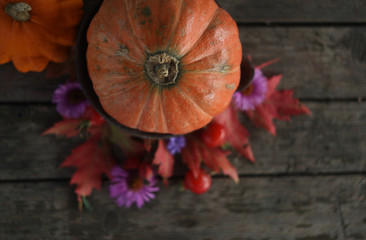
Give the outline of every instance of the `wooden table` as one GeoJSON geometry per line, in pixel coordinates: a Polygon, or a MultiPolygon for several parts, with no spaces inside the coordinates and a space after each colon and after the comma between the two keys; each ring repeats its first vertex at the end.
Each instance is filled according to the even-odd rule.
{"type": "Polygon", "coordinates": [[[313,118],[306,116],[295,117],[291,122],[276,122],[279,135],[275,138],[263,130],[251,128],[251,143],[258,162],[254,165],[241,158],[231,158],[240,173],[240,182],[237,186],[228,178],[219,176],[215,177],[212,188],[206,195],[198,196],[179,190],[180,176],[175,177],[169,189],[162,188],[156,199],[141,210],[118,208],[108,196],[106,181],[101,192],[95,191],[90,199],[95,211],[78,212],[76,198],[68,182],[73,170],[58,168],[62,161],[82,139],[71,141],[50,136],[40,138],[39,134],[60,118],[51,102],[53,90],[65,79],[46,80],[44,73],[19,74],[10,63],[0,67],[0,240],[42,239],[79,240],[129,239],[222,240],[357,240],[366,238],[366,104],[361,99],[366,96],[366,0],[302,0],[220,0],[219,2],[238,22],[245,53],[251,55],[257,64],[280,56],[281,61],[265,69],[265,74],[270,75],[280,73],[284,74],[280,87],[295,89],[295,96],[301,99],[313,112],[313,118]]]}

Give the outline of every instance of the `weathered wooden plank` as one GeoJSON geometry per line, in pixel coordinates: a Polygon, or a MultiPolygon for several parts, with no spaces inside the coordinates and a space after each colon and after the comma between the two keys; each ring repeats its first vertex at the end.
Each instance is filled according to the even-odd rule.
{"type": "Polygon", "coordinates": [[[340,199],[338,208],[341,213],[346,234],[346,240],[361,240],[366,239],[366,182],[360,179],[360,180],[355,182],[350,188],[346,188],[341,190],[340,199]],[[350,192],[354,196],[350,199],[346,197],[350,192]],[[361,188],[357,187],[361,185],[361,188]]]}
{"type": "Polygon", "coordinates": [[[53,106],[31,105],[10,105],[10,106],[0,106],[0,154],[2,158],[0,162],[1,169],[0,180],[10,179],[49,178],[55,178],[69,176],[71,172],[64,169],[59,169],[59,166],[64,158],[70,154],[73,146],[76,146],[80,139],[72,139],[66,140],[59,138],[40,137],[40,134],[57,121],[61,120],[53,106]]]}
{"type": "Polygon", "coordinates": [[[220,6],[227,10],[236,21],[240,23],[313,23],[366,23],[366,2],[362,0],[352,0],[348,1],[340,0],[327,1],[311,0],[302,1],[284,0],[278,0],[274,1],[268,0],[263,0],[259,1],[253,0],[217,0],[220,6]]]}
{"type": "Polygon", "coordinates": [[[45,79],[45,72],[39,73],[33,72],[24,74],[17,71],[11,62],[7,64],[0,65],[0,102],[51,102],[53,91],[57,88],[58,84],[64,82],[65,78],[51,79],[45,79]]]}
{"type": "MultiPolygon", "coordinates": [[[[291,122],[276,122],[278,129],[278,136],[274,137],[261,129],[256,129],[251,125],[247,125],[251,133],[251,142],[257,161],[254,165],[243,159],[233,156],[232,161],[241,174],[309,173],[322,173],[366,171],[366,104],[354,102],[350,103],[331,102],[329,103],[306,103],[313,112],[313,118],[306,116],[295,117],[291,122]]],[[[76,146],[80,139],[72,141],[52,136],[39,137],[39,134],[53,124],[59,117],[52,106],[32,105],[25,106],[19,105],[0,106],[0,179],[41,179],[65,177],[69,177],[71,172],[58,167],[66,156],[70,153],[72,148],[76,146]]]]}
{"type": "Polygon", "coordinates": [[[366,48],[365,44],[360,44],[366,42],[366,28],[288,28],[275,27],[262,29],[252,28],[241,29],[240,34],[245,52],[253,56],[255,63],[260,63],[272,58],[279,57],[281,61],[263,70],[269,74],[274,73],[283,73],[284,77],[280,87],[295,89],[296,96],[303,98],[312,98],[316,99],[327,98],[353,98],[364,97],[366,92],[366,82],[363,80],[366,76],[366,48]]]}
{"type": "MultiPolygon", "coordinates": [[[[240,34],[246,55],[251,54],[256,64],[278,57],[282,58],[280,62],[264,70],[269,74],[284,73],[284,78],[280,87],[293,88],[297,97],[318,99],[329,98],[351,98],[366,97],[366,57],[366,28],[358,27],[349,27],[335,28],[329,27],[289,28],[285,27],[263,28],[249,28],[241,27],[240,34]]],[[[52,93],[61,80],[44,79],[44,74],[25,74],[17,73],[12,64],[0,65],[0,102],[21,102],[25,101],[50,102],[52,93]]]]}
{"type": "Polygon", "coordinates": [[[239,185],[233,184],[230,180],[214,179],[213,185],[208,193],[198,196],[188,192],[181,191],[178,187],[164,188],[159,192],[157,198],[139,211],[134,207],[130,209],[118,208],[108,196],[106,185],[101,192],[95,192],[90,200],[94,208],[92,212],[78,213],[75,196],[65,182],[28,183],[14,183],[2,184],[0,190],[0,238],[9,240],[38,239],[99,239],[129,239],[133,240],[158,239],[164,240],[173,239],[191,240],[198,239],[224,240],[241,239],[301,240],[319,239],[328,240],[358,239],[347,234],[348,229],[358,234],[359,239],[365,239],[364,225],[354,222],[366,215],[366,211],[360,198],[365,196],[366,178],[362,176],[344,176],[342,177],[297,177],[275,178],[242,178],[239,185]],[[346,215],[343,207],[346,203],[355,207],[353,215],[346,215]],[[346,228],[341,222],[342,217],[347,223],[346,228]]]}

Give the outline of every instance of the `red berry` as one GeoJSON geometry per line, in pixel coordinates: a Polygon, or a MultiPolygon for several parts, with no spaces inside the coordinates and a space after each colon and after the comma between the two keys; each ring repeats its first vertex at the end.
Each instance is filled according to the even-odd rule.
{"type": "Polygon", "coordinates": [[[226,131],[224,127],[220,124],[215,122],[211,122],[206,128],[204,128],[201,134],[201,138],[204,143],[209,147],[215,147],[220,146],[224,144],[226,139],[226,131]]]}
{"type": "Polygon", "coordinates": [[[190,190],[194,193],[197,194],[201,194],[206,192],[210,188],[212,181],[211,176],[208,174],[202,169],[200,169],[198,175],[195,177],[192,170],[190,170],[186,173],[184,181],[184,184],[185,188],[190,190]]]}

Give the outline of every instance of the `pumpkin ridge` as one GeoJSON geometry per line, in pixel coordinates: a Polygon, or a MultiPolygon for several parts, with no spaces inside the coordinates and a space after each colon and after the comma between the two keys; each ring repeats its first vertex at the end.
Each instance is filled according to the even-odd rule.
{"type": "Polygon", "coordinates": [[[233,69],[228,70],[230,71],[223,71],[225,72],[213,70],[186,70],[182,71],[182,73],[218,73],[227,74],[232,73],[240,69],[240,66],[237,67],[233,69]]]}
{"type": "MultiPolygon", "coordinates": [[[[2,52],[2,54],[0,56],[0,64],[3,64],[8,62],[11,61],[11,55],[9,49],[9,45],[11,45],[11,36],[7,37],[9,38],[1,38],[0,41],[0,52],[2,52]]],[[[0,14],[0,35],[5,36],[7,32],[6,28],[7,29],[11,29],[12,22],[5,13],[1,16],[0,14]]],[[[11,35],[11,30],[10,33],[7,33],[11,35]]],[[[1,10],[0,13],[1,15],[1,10]]]]}
{"type": "Polygon", "coordinates": [[[180,57],[179,55],[179,59],[183,59],[191,50],[195,48],[200,41],[211,24],[212,22],[215,18],[218,13],[218,9],[220,8],[216,8],[215,11],[206,27],[202,32],[199,38],[197,38],[197,40],[193,46],[192,44],[192,47],[183,54],[180,57]]]}
{"type": "Polygon", "coordinates": [[[117,56],[123,58],[123,57],[127,59],[128,60],[129,60],[137,65],[141,66],[145,65],[143,64],[139,61],[136,59],[131,57],[127,54],[124,55],[126,56],[121,56],[116,54],[112,55],[108,53],[107,52],[102,50],[102,48],[96,48],[95,46],[97,45],[93,44],[90,44],[90,47],[93,47],[94,46],[95,50],[96,50],[101,54],[105,55],[106,56],[111,56],[115,57],[117,56]]]}
{"type": "MultiPolygon", "coordinates": [[[[68,41],[64,41],[64,39],[61,41],[56,39],[60,36],[55,35],[57,34],[51,34],[45,27],[47,26],[41,21],[37,21],[37,17],[32,17],[29,21],[29,23],[32,23],[36,25],[42,30],[44,34],[43,36],[49,40],[49,41],[58,45],[69,47],[73,45],[74,43],[74,37],[67,42],[68,41]]],[[[63,34],[66,35],[70,36],[70,34],[63,34]]],[[[67,31],[67,30],[68,29],[64,30],[67,31]]],[[[72,30],[69,31],[72,32],[72,30]]]]}
{"type": "Polygon", "coordinates": [[[103,22],[103,24],[97,24],[92,19],[91,26],[94,30],[90,32],[88,28],[88,44],[93,43],[94,49],[101,51],[95,51],[97,54],[102,52],[106,56],[114,58],[129,59],[134,59],[136,63],[141,62],[141,60],[146,58],[145,50],[141,47],[135,34],[131,34],[130,21],[128,17],[125,1],[118,0],[118,7],[122,8],[119,14],[124,15],[120,17],[113,15],[113,0],[105,0],[101,6],[97,14],[99,22],[103,22]],[[124,38],[124,35],[128,35],[130,40],[126,41],[124,38]]]}
{"type": "Polygon", "coordinates": [[[137,128],[143,130],[141,131],[155,132],[157,129],[156,118],[157,114],[156,110],[159,99],[159,89],[154,86],[152,90],[151,91],[150,95],[147,100],[143,107],[144,109],[141,116],[139,124],[138,123],[137,128]],[[155,119],[153,116],[155,113],[155,119]]]}
{"type": "Polygon", "coordinates": [[[167,132],[169,132],[169,129],[166,121],[165,112],[163,107],[163,103],[161,102],[163,102],[162,95],[161,90],[162,92],[162,88],[159,88],[160,94],[159,93],[160,97],[160,102],[159,106],[161,111],[162,124],[161,125],[164,131],[165,130],[167,132]]]}
{"type": "MultiPolygon", "coordinates": [[[[225,50],[227,54],[228,53],[233,52],[235,51],[234,47],[229,48],[221,49],[220,49],[212,53],[201,58],[198,58],[191,62],[187,63],[185,63],[182,59],[182,64],[184,64],[185,68],[191,68],[189,67],[193,66],[197,64],[200,64],[201,61],[204,61],[208,59],[216,56],[217,55],[222,54],[223,50],[225,50]]],[[[183,70],[186,72],[194,72],[194,70],[183,70]]],[[[229,54],[229,58],[227,57],[229,59],[230,59],[230,55],[229,54]]],[[[225,72],[227,72],[226,70],[225,72]]]]}
{"type": "MultiPolygon", "coordinates": [[[[159,126],[158,114],[159,112],[158,110],[160,108],[160,104],[159,97],[162,95],[159,93],[157,93],[157,96],[158,100],[157,100],[155,105],[155,109],[158,109],[156,110],[154,111],[156,111],[155,118],[155,130],[154,128],[155,132],[159,126]]],[[[156,90],[159,91],[159,90],[160,89],[156,90]]]]}
{"type": "Polygon", "coordinates": [[[148,99],[149,99],[152,92],[155,87],[156,86],[152,85],[148,94],[147,95],[146,99],[142,108],[141,109],[135,124],[134,128],[138,128],[139,124],[140,126],[141,118],[142,116],[146,106],[148,99]]]}
{"type": "MultiPolygon", "coordinates": [[[[37,55],[31,51],[36,49],[35,48],[39,49],[39,48],[35,46],[30,51],[28,43],[27,45],[21,44],[23,52],[19,54],[20,49],[19,48],[15,48],[15,46],[19,46],[17,44],[13,44],[10,46],[14,47],[10,51],[13,53],[11,57],[14,65],[19,71],[24,73],[30,71],[30,70],[39,72],[41,71],[47,66],[48,62],[47,58],[39,54],[37,55]],[[37,69],[33,67],[34,63],[38,67],[37,69]]],[[[24,25],[17,22],[14,22],[12,26],[12,38],[11,42],[14,43],[14,42],[18,42],[19,39],[25,39],[20,37],[20,38],[14,36],[23,36],[24,38],[24,30],[21,29],[24,25]]]]}
{"type": "Polygon", "coordinates": [[[176,19],[175,18],[175,23],[173,29],[172,27],[171,35],[167,43],[164,51],[167,52],[168,52],[168,49],[170,45],[171,41],[173,37],[176,33],[177,27],[178,27],[178,23],[181,17],[183,6],[182,8],[183,2],[185,0],[180,0],[180,4],[179,13],[176,19]]]}
{"type": "Polygon", "coordinates": [[[180,94],[186,98],[192,103],[206,115],[210,117],[214,117],[212,115],[207,113],[202,107],[203,106],[201,106],[187,94],[183,92],[183,91],[178,85],[176,86],[180,94]]]}
{"type": "Polygon", "coordinates": [[[123,2],[124,2],[127,14],[127,17],[128,23],[131,29],[132,35],[135,37],[140,49],[141,49],[146,52],[147,52],[147,48],[148,49],[146,45],[137,37],[136,32],[133,26],[131,17],[131,13],[132,12],[128,11],[128,5],[127,1],[129,0],[123,0],[123,2]]]}
{"type": "MultiPolygon", "coordinates": [[[[38,50],[41,54],[40,55],[49,59],[49,60],[57,63],[65,61],[68,57],[69,56],[68,47],[66,46],[59,45],[51,41],[50,41],[43,44],[42,47],[39,47],[38,50]]],[[[37,27],[34,23],[30,22],[28,25],[28,27],[24,28],[24,32],[27,36],[27,37],[38,44],[39,40],[37,39],[35,34],[32,34],[31,30],[35,30],[33,28],[37,27]]]]}
{"type": "Polygon", "coordinates": [[[111,97],[115,97],[115,96],[125,92],[129,91],[134,88],[138,87],[141,83],[145,81],[143,78],[142,80],[141,80],[137,82],[136,83],[135,85],[131,86],[130,87],[120,91],[110,94],[103,96],[104,95],[99,96],[104,99],[107,99],[111,97]]]}

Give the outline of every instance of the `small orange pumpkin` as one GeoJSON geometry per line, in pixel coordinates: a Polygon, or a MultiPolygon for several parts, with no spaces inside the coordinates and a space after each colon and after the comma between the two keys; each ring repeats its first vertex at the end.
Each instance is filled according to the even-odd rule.
{"type": "Polygon", "coordinates": [[[45,69],[49,61],[58,62],[62,62],[66,60],[69,54],[69,46],[74,45],[76,34],[76,27],[80,21],[83,13],[82,8],[83,0],[0,0],[0,65],[12,61],[17,69],[22,72],[35,71],[39,72],[45,69]]]}
{"type": "Polygon", "coordinates": [[[199,129],[211,121],[214,116],[220,113],[228,106],[240,80],[240,64],[242,56],[242,50],[239,38],[237,25],[227,12],[217,6],[214,0],[105,0],[89,26],[87,37],[88,42],[87,57],[88,70],[95,91],[105,111],[123,125],[146,132],[178,134],[184,134],[199,129]]]}

